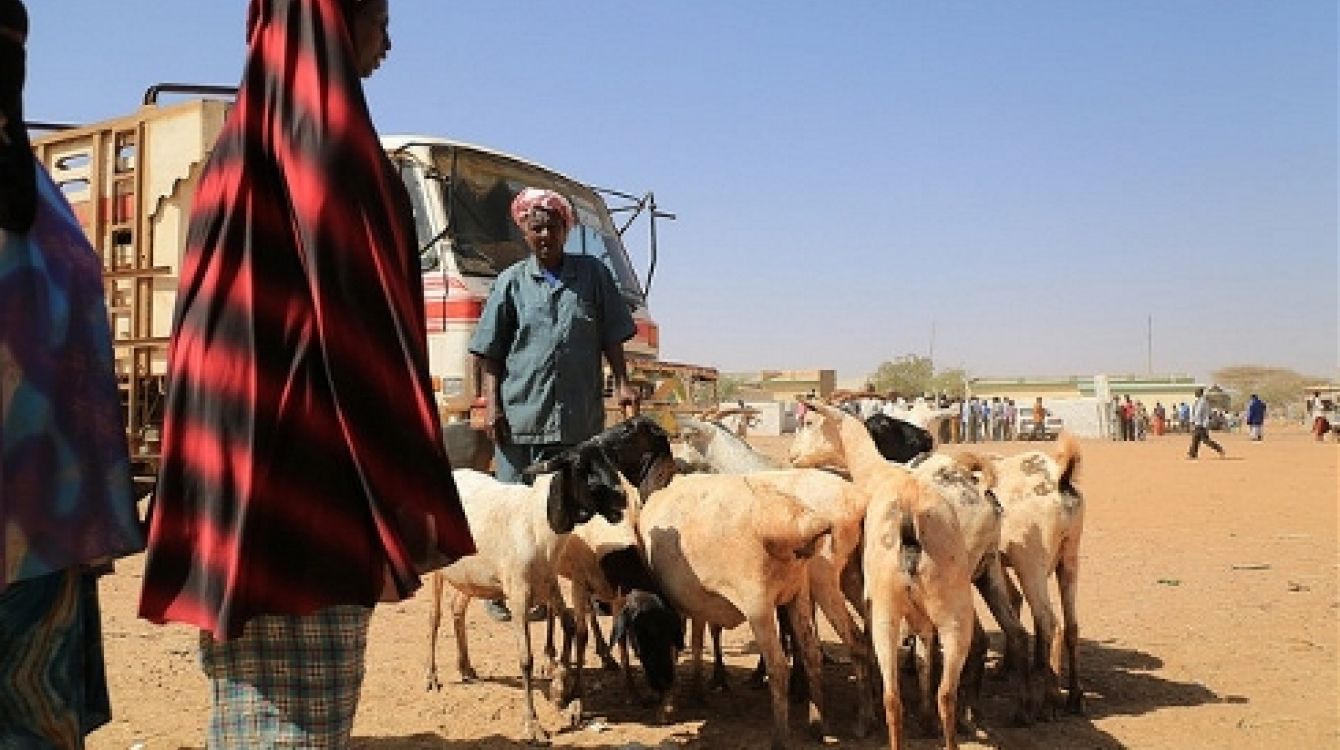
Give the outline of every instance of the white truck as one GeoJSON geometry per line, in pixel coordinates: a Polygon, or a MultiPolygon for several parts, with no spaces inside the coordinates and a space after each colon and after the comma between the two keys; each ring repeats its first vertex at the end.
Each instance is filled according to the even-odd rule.
{"type": "MultiPolygon", "coordinates": [[[[571,199],[579,224],[569,236],[566,252],[598,256],[610,268],[635,318],[638,334],[626,345],[631,379],[643,389],[645,410],[655,414],[673,431],[673,413],[703,409],[716,403],[716,369],[659,360],[659,330],[647,306],[648,289],[635,273],[621,236],[641,216],[650,224],[649,277],[656,264],[655,220],[661,218],[651,193],[641,198],[612,191],[600,191],[544,166],[504,153],[439,137],[398,136],[383,138],[383,144],[398,169],[413,203],[424,283],[430,367],[445,427],[459,437],[478,394],[478,373],[466,347],[496,275],[527,252],[508,210],[512,197],[525,186],[552,188],[571,199]],[[613,211],[631,215],[618,227],[603,194],[625,201],[613,211]]],[[[148,482],[157,472],[168,341],[190,208],[200,173],[232,103],[231,88],[164,84],[150,88],[141,107],[130,115],[83,126],[32,125],[46,132],[33,140],[34,151],[65,194],[103,263],[104,284],[129,438],[137,476],[148,482]],[[171,105],[157,102],[162,94],[185,94],[189,98],[171,105]]]]}

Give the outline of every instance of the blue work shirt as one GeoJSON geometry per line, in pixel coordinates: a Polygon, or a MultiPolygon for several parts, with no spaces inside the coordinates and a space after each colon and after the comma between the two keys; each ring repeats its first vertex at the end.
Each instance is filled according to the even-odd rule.
{"type": "Polygon", "coordinates": [[[499,387],[502,408],[510,426],[515,444],[574,444],[595,435],[605,427],[603,349],[632,338],[636,330],[631,312],[604,263],[590,256],[566,255],[555,280],[550,280],[533,255],[506,268],[495,281],[469,345],[471,353],[503,363],[499,387]]]}

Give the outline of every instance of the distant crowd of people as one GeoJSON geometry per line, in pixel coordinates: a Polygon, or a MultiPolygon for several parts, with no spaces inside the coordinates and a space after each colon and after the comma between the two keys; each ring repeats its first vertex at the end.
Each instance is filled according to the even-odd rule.
{"type": "Polygon", "coordinates": [[[1047,430],[1046,419],[1052,413],[1043,407],[1040,398],[1033,404],[1020,408],[1012,398],[971,396],[967,398],[928,394],[909,400],[892,393],[888,398],[870,398],[848,401],[843,407],[858,418],[866,419],[877,413],[904,419],[910,414],[917,411],[932,417],[932,426],[939,443],[974,443],[1055,437],[1047,430]]]}
{"type": "MultiPolygon", "coordinates": [[[[1051,438],[1061,428],[1047,421],[1053,416],[1040,397],[1030,404],[1020,405],[1012,398],[1001,396],[972,396],[965,398],[946,395],[927,394],[910,400],[896,394],[883,398],[871,397],[847,401],[844,408],[858,418],[866,419],[877,413],[905,419],[917,411],[930,416],[938,442],[955,444],[1051,438]]],[[[1141,441],[1152,435],[1193,434],[1199,418],[1207,431],[1237,432],[1245,426],[1252,441],[1262,441],[1266,410],[1266,403],[1254,393],[1240,412],[1211,406],[1207,397],[1202,392],[1191,402],[1163,403],[1157,400],[1152,408],[1128,394],[1111,397],[1104,416],[1106,433],[1113,441],[1141,441]],[[1205,398],[1204,415],[1197,415],[1195,402],[1205,398]]],[[[1328,434],[1336,423],[1331,411],[1331,402],[1318,397],[1309,400],[1308,411],[1314,422],[1314,432],[1320,436],[1328,434]]]]}

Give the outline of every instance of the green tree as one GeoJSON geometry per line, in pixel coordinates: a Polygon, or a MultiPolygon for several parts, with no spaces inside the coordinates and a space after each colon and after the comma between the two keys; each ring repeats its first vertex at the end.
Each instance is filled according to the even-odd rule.
{"type": "Polygon", "coordinates": [[[963,370],[953,369],[937,372],[930,358],[914,354],[907,354],[892,360],[881,363],[867,379],[872,390],[880,394],[896,393],[908,399],[928,393],[946,393],[952,395],[960,395],[965,392],[966,374],[963,370]]]}
{"type": "Polygon", "coordinates": [[[738,376],[734,376],[722,374],[717,381],[717,397],[719,401],[723,402],[736,400],[740,393],[745,383],[745,378],[738,376]]]}
{"type": "Polygon", "coordinates": [[[968,375],[966,371],[962,369],[951,368],[937,373],[933,378],[931,391],[960,397],[966,394],[968,375]]]}
{"type": "Polygon", "coordinates": [[[1302,397],[1303,389],[1310,384],[1324,380],[1320,378],[1308,377],[1289,369],[1254,365],[1236,365],[1214,371],[1212,375],[1216,383],[1231,393],[1231,409],[1242,410],[1253,392],[1265,402],[1269,408],[1282,412],[1291,404],[1297,403],[1302,397]]]}

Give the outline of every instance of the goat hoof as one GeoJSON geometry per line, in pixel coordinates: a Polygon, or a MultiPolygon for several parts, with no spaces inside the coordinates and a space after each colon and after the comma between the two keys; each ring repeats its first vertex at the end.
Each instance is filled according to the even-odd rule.
{"type": "Polygon", "coordinates": [[[534,746],[547,746],[552,743],[547,732],[535,720],[527,720],[524,730],[525,735],[524,742],[529,745],[534,746]]]}
{"type": "Polygon", "coordinates": [[[443,686],[435,672],[430,672],[426,677],[426,691],[431,692],[440,691],[443,686]]]}
{"type": "Polygon", "coordinates": [[[663,726],[672,723],[675,710],[674,706],[669,704],[662,706],[657,713],[657,722],[663,726]]]}
{"type": "Polygon", "coordinates": [[[548,695],[551,703],[558,706],[564,706],[577,695],[575,674],[564,669],[559,669],[554,674],[549,684],[548,695]]]}
{"type": "Polygon", "coordinates": [[[581,699],[574,699],[565,707],[562,713],[566,722],[566,726],[570,729],[576,729],[580,728],[584,712],[581,699]]]}

